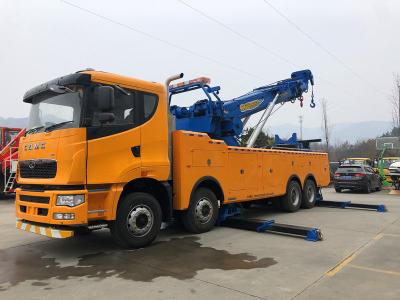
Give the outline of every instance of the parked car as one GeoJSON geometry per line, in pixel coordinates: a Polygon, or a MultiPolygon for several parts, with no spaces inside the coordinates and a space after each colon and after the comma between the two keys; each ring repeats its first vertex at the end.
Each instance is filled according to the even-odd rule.
{"type": "Polygon", "coordinates": [[[379,172],[374,171],[371,166],[361,165],[356,165],[343,165],[339,167],[336,171],[334,175],[334,187],[336,192],[340,192],[345,189],[356,190],[360,190],[369,193],[372,191],[378,191],[382,189],[382,184],[379,172]]]}
{"type": "Polygon", "coordinates": [[[389,174],[391,173],[390,168],[393,164],[400,161],[400,157],[383,157],[379,162],[377,166],[378,168],[377,167],[378,171],[381,167],[383,170],[383,175],[385,176],[385,180],[390,183],[394,182],[389,174]]]}
{"type": "Polygon", "coordinates": [[[388,176],[390,176],[392,184],[395,188],[397,190],[399,190],[400,188],[400,161],[399,161],[392,163],[389,167],[389,171],[388,176]]]}
{"type": "Polygon", "coordinates": [[[330,182],[332,183],[334,179],[334,174],[339,166],[340,166],[340,162],[331,162],[329,163],[330,169],[330,182]]]}

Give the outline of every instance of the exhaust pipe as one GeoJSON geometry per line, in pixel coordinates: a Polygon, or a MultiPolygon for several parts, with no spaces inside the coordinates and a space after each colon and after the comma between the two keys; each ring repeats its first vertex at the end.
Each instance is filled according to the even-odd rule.
{"type": "MultiPolygon", "coordinates": [[[[185,73],[182,73],[174,75],[167,77],[167,78],[165,82],[166,89],[167,95],[168,100],[169,98],[169,86],[172,81],[183,78],[184,74],[185,73]]],[[[168,102],[168,107],[169,105],[169,100],[168,102]]]]}

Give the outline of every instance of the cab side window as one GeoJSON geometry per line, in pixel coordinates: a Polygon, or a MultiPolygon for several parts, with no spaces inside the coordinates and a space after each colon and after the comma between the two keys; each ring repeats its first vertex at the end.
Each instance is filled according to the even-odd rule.
{"type": "Polygon", "coordinates": [[[123,94],[117,90],[115,92],[115,107],[113,111],[115,116],[115,120],[111,124],[117,125],[121,125],[130,124],[134,125],[138,122],[135,117],[135,91],[129,91],[130,95],[123,94]]]}
{"type": "MultiPolygon", "coordinates": [[[[114,95],[115,99],[115,107],[113,111],[116,119],[112,122],[105,124],[105,126],[110,125],[124,125],[128,124],[135,125],[135,119],[134,115],[135,109],[135,91],[128,91],[129,95],[124,94],[120,91],[116,90],[114,95]]],[[[87,114],[88,126],[101,126],[98,116],[101,112],[97,105],[97,101],[91,101],[88,104],[87,114]]]]}
{"type": "Polygon", "coordinates": [[[114,121],[104,124],[100,124],[98,116],[101,112],[97,106],[97,102],[93,99],[88,103],[86,111],[85,123],[88,128],[88,138],[98,138],[100,137],[114,134],[128,130],[138,126],[148,121],[156,111],[158,102],[158,96],[155,94],[125,88],[123,89],[130,94],[128,95],[114,88],[115,108],[110,112],[114,113],[115,117],[114,121]]]}
{"type": "Polygon", "coordinates": [[[138,106],[142,106],[143,108],[143,119],[142,121],[143,123],[150,119],[156,110],[158,99],[157,95],[148,93],[141,92],[137,92],[138,100],[138,106]]]}

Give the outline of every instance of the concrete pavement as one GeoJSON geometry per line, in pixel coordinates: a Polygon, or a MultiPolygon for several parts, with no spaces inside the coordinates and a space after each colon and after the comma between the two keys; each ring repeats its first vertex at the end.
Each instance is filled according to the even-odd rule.
{"type": "Polygon", "coordinates": [[[201,235],[190,235],[176,227],[165,230],[154,244],[148,248],[136,250],[124,250],[117,247],[112,241],[106,229],[84,236],[63,240],[50,239],[15,229],[13,200],[0,200],[0,299],[102,299],[113,297],[141,299],[356,299],[400,299],[400,196],[387,195],[387,191],[372,194],[336,193],[331,189],[325,189],[324,194],[326,200],[350,200],[354,202],[387,204],[389,211],[385,213],[317,207],[311,210],[302,210],[293,214],[280,213],[267,208],[261,209],[249,209],[246,213],[252,216],[275,220],[282,223],[319,227],[324,234],[325,240],[321,242],[308,242],[302,239],[271,234],[245,231],[222,227],[201,235]]]}

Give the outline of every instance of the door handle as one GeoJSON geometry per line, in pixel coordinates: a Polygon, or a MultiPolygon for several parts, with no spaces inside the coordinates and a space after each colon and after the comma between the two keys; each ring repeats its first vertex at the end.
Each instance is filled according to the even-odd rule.
{"type": "Polygon", "coordinates": [[[132,149],[131,150],[134,157],[140,157],[141,155],[140,146],[134,146],[130,148],[132,149]]]}

